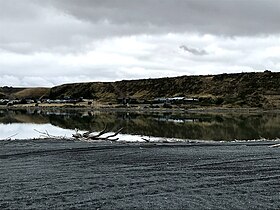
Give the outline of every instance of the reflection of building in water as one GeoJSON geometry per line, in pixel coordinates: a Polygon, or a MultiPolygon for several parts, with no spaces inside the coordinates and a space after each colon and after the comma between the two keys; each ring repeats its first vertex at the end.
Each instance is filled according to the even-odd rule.
{"type": "Polygon", "coordinates": [[[182,123],[190,123],[199,122],[199,119],[197,118],[185,118],[181,119],[183,118],[179,119],[173,118],[159,117],[161,118],[156,118],[156,120],[161,121],[167,122],[182,123]]]}

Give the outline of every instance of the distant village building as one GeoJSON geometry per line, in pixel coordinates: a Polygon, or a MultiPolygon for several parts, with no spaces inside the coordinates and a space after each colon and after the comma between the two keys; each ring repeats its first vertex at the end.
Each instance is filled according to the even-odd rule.
{"type": "Polygon", "coordinates": [[[191,103],[200,101],[196,98],[192,98],[178,97],[171,97],[167,98],[156,98],[152,101],[155,103],[165,103],[178,104],[191,103]]]}

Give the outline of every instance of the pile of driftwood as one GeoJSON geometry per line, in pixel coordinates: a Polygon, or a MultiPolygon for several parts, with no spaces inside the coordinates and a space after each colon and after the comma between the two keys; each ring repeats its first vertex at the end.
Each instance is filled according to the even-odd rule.
{"type": "Polygon", "coordinates": [[[105,128],[97,134],[94,134],[94,131],[89,131],[82,133],[80,133],[78,129],[75,129],[75,134],[72,134],[72,137],[79,140],[97,140],[112,141],[116,141],[120,138],[114,138],[124,129],[122,128],[121,128],[114,133],[113,134],[109,134],[111,131],[107,129],[107,126],[105,126],[105,128]]]}
{"type": "Polygon", "coordinates": [[[65,136],[57,136],[50,134],[47,130],[43,131],[40,131],[36,129],[33,130],[40,134],[39,139],[43,138],[52,139],[69,139],[65,136]]]}
{"type": "Polygon", "coordinates": [[[73,135],[72,133],[72,138],[71,138],[64,136],[59,136],[51,135],[47,130],[45,131],[39,131],[35,129],[34,130],[40,134],[39,138],[55,139],[76,140],[81,140],[88,141],[95,140],[112,141],[116,141],[120,139],[118,138],[114,138],[124,129],[122,128],[121,128],[112,134],[111,130],[108,130],[106,125],[105,128],[103,130],[96,134],[97,133],[93,131],[89,131],[82,133],[77,129],[75,129],[75,133],[73,135]]]}

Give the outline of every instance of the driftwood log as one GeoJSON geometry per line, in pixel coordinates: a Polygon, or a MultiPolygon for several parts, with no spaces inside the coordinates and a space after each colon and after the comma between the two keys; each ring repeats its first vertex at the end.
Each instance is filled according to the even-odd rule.
{"type": "Polygon", "coordinates": [[[96,140],[105,140],[112,141],[116,141],[120,138],[113,138],[115,137],[124,129],[122,128],[121,128],[114,133],[110,135],[107,134],[111,131],[107,129],[107,126],[104,126],[106,127],[97,134],[93,134],[94,131],[88,131],[80,134],[78,129],[75,129],[75,134],[72,134],[72,138],[73,137],[76,139],[96,140]],[[108,135],[105,135],[106,134],[108,135]]]}
{"type": "Polygon", "coordinates": [[[280,147],[280,144],[275,144],[273,145],[268,146],[272,148],[279,147],[280,147]]]}

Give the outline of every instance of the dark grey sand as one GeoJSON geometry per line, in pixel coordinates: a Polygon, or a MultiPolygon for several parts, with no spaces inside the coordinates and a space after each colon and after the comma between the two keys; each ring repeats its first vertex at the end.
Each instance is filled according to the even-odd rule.
{"type": "Polygon", "coordinates": [[[0,141],[0,209],[152,209],[280,209],[280,148],[269,148],[268,146],[276,142],[219,143],[188,143],[166,144],[137,144],[72,142],[63,140],[19,140],[15,141],[0,141]]]}

